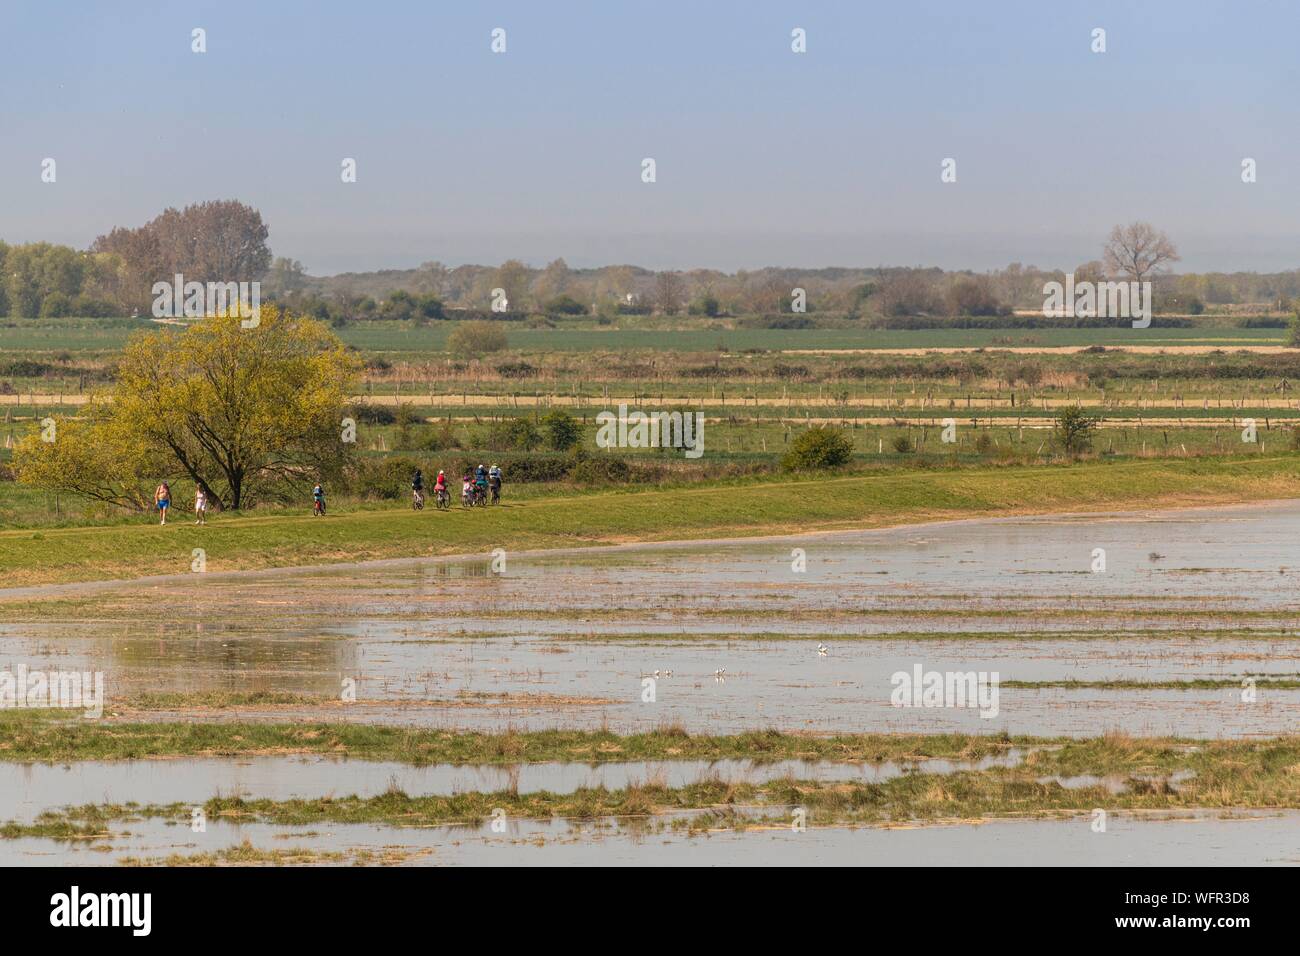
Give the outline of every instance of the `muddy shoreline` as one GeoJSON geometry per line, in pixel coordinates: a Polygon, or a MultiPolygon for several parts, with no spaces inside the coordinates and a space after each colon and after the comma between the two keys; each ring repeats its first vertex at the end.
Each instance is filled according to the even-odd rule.
{"type": "MultiPolygon", "coordinates": [[[[983,515],[955,518],[914,516],[903,522],[860,528],[825,528],[790,534],[758,534],[750,536],[642,541],[551,549],[510,551],[510,558],[525,560],[607,554],[614,555],[682,549],[690,549],[809,540],[850,533],[867,535],[903,532],[912,529],[926,529],[978,525],[996,526],[1018,521],[1065,521],[1091,518],[1100,521],[1142,520],[1172,513],[1194,514],[1219,510],[1261,511],[1296,502],[1300,499],[1264,499],[1258,501],[1185,505],[1154,506],[1143,509],[1084,511],[1046,511],[1028,510],[1011,514],[983,515]]],[[[489,560],[490,553],[455,553],[378,559],[369,561],[280,566],[245,570],[204,572],[204,580],[237,582],[270,576],[408,568],[489,560]]],[[[79,596],[130,587],[148,587],[193,582],[193,572],[128,578],[0,588],[0,602],[79,596]]]]}

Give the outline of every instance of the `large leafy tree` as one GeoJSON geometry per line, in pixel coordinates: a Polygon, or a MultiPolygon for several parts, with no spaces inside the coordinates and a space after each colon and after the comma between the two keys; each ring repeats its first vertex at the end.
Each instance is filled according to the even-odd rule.
{"type": "Polygon", "coordinates": [[[16,476],[20,482],[60,493],[77,495],[102,504],[143,511],[150,505],[158,476],[167,475],[175,466],[155,448],[148,448],[137,442],[114,415],[111,404],[93,401],[82,409],[80,417],[55,420],[53,429],[44,427],[21,440],[13,452],[16,476]]]}
{"type": "Polygon", "coordinates": [[[139,335],[126,346],[119,368],[119,381],[111,404],[96,418],[68,429],[62,427],[55,443],[28,438],[15,455],[20,479],[123,504],[134,501],[133,483],[150,489],[158,477],[186,476],[205,491],[217,508],[242,508],[289,482],[306,481],[339,472],[352,446],[343,441],[344,406],[351,394],[358,363],[322,323],[297,317],[272,306],[262,306],[259,325],[245,329],[239,316],[209,317],[180,331],[166,330],[139,335]]]}
{"type": "Polygon", "coordinates": [[[257,281],[268,271],[272,261],[267,241],[269,231],[257,209],[234,200],[217,200],[193,204],[180,210],[169,208],[149,222],[135,229],[117,228],[97,238],[91,248],[91,252],[116,254],[123,264],[127,293],[136,305],[144,306],[150,301],[152,284],[160,281],[169,282],[179,272],[188,280],[203,282],[257,281]]]}

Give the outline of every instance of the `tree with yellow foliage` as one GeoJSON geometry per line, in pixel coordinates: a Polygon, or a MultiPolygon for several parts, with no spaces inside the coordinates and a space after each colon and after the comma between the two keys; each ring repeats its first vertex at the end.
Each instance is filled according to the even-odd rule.
{"type": "Polygon", "coordinates": [[[124,349],[112,402],[84,421],[59,425],[54,443],[33,435],[15,450],[16,473],[21,481],[121,504],[137,502],[134,486],[148,487],[159,478],[186,476],[206,492],[209,502],[218,509],[244,507],[290,483],[314,481],[324,475],[337,474],[353,446],[343,441],[344,406],[352,392],[359,363],[324,325],[265,304],[257,323],[245,328],[239,314],[207,317],[179,330],[167,329],[135,336],[124,349]]]}

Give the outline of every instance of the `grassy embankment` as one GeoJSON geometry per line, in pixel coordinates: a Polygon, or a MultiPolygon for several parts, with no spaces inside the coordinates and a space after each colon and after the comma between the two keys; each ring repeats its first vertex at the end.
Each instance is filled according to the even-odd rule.
{"type": "Polygon", "coordinates": [[[911,471],[847,477],[755,479],[685,487],[598,492],[512,502],[487,510],[413,513],[406,507],[332,514],[323,519],[303,516],[218,515],[202,528],[182,519],[164,528],[142,517],[141,524],[0,531],[0,581],[12,586],[190,572],[196,547],[204,550],[208,572],[405,557],[598,545],[638,541],[710,538],[868,527],[951,518],[1240,502],[1300,496],[1300,457],[1268,457],[1229,459],[1170,459],[1050,466],[911,471]]]}

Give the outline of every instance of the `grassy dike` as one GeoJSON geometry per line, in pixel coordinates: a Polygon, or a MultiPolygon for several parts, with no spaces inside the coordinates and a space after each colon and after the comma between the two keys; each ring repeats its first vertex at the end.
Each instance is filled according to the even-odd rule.
{"type": "Polygon", "coordinates": [[[325,517],[270,515],[214,516],[206,527],[195,527],[180,508],[167,528],[143,516],[138,524],[0,532],[0,583],[12,586],[190,573],[195,548],[203,548],[208,572],[489,551],[498,547],[513,551],[646,541],[744,536],[867,527],[951,518],[1243,502],[1300,496],[1300,456],[1130,460],[1053,466],[912,470],[840,477],[771,479],[682,487],[595,492],[511,502],[489,509],[413,512],[403,504],[387,510],[335,513],[325,517]]]}

